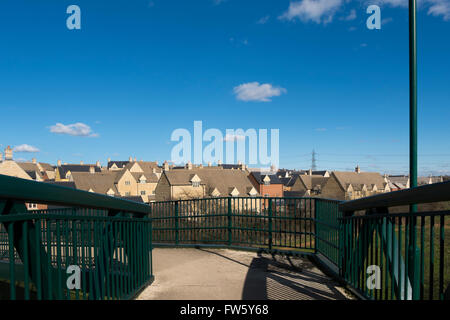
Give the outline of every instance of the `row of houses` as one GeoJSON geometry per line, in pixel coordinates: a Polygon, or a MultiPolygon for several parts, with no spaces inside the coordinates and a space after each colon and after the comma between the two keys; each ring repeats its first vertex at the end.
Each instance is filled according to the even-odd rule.
{"type": "MultiPolygon", "coordinates": [[[[39,162],[34,159],[30,162],[17,162],[13,160],[13,150],[7,147],[3,156],[0,152],[0,173],[21,178],[45,182],[126,199],[147,203],[156,201],[216,197],[300,197],[309,196],[345,200],[349,200],[402,189],[409,188],[409,178],[405,176],[390,176],[372,172],[362,172],[358,165],[353,172],[325,171],[314,171],[310,170],[298,171],[283,169],[271,172],[263,172],[249,168],[243,164],[219,164],[214,166],[210,163],[206,166],[188,163],[184,166],[169,165],[167,161],[160,165],[156,162],[140,161],[131,157],[126,161],[113,161],[109,158],[104,168],[98,160],[95,164],[69,164],[58,161],[56,166],[46,163],[39,162]]],[[[442,177],[420,177],[419,185],[444,181],[442,177]]],[[[38,205],[30,204],[33,209],[41,209],[38,205]]]]}

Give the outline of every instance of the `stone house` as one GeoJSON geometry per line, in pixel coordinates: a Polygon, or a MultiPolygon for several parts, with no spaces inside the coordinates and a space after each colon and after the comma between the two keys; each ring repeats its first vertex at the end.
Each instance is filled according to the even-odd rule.
{"type": "Polygon", "coordinates": [[[320,195],[324,186],[328,182],[329,177],[325,177],[321,175],[298,175],[293,185],[292,186],[290,191],[295,192],[303,193],[307,196],[313,196],[320,195]]]}
{"type": "Polygon", "coordinates": [[[258,192],[247,177],[247,172],[243,170],[227,170],[221,169],[213,170],[205,168],[193,168],[189,163],[185,169],[180,169],[164,171],[160,179],[156,188],[156,201],[217,197],[252,197],[259,196],[258,192]]]}
{"type": "Polygon", "coordinates": [[[320,197],[341,200],[351,200],[391,191],[389,185],[379,173],[373,172],[361,172],[358,166],[356,167],[355,172],[341,172],[333,171],[322,189],[320,197]]]}

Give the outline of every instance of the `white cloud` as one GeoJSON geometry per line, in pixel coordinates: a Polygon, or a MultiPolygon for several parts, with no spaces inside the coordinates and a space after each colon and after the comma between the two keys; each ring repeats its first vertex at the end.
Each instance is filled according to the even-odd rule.
{"type": "Polygon", "coordinates": [[[305,22],[311,21],[317,23],[326,23],[331,22],[335,13],[339,8],[343,2],[342,0],[303,0],[296,2],[291,2],[288,9],[284,14],[280,16],[280,19],[292,21],[291,20],[299,19],[305,22]]]}
{"type": "MultiPolygon", "coordinates": [[[[418,0],[418,9],[428,8],[427,14],[434,16],[441,16],[446,21],[450,21],[450,0],[418,0]]],[[[401,7],[408,8],[408,0],[376,0],[375,3],[381,5],[388,5],[392,7],[401,7]]]]}
{"type": "Polygon", "coordinates": [[[428,0],[431,4],[428,11],[428,15],[438,16],[442,16],[445,21],[449,21],[450,19],[450,1],[446,0],[428,0]]]}
{"type": "Polygon", "coordinates": [[[65,125],[61,123],[56,123],[56,124],[50,127],[50,132],[60,134],[65,134],[73,136],[94,137],[98,137],[98,134],[92,132],[92,129],[87,125],[83,123],[77,123],[66,125],[65,125]]]}
{"type": "Polygon", "coordinates": [[[226,134],[225,138],[222,140],[227,141],[232,141],[245,140],[245,136],[241,135],[230,134],[226,134]]]}
{"type": "Polygon", "coordinates": [[[32,153],[36,153],[41,151],[37,148],[33,146],[27,144],[23,144],[18,146],[17,146],[13,148],[13,151],[16,152],[32,153]]]}
{"type": "Polygon", "coordinates": [[[287,90],[283,88],[279,87],[274,87],[270,84],[261,84],[257,82],[251,82],[249,83],[242,84],[234,88],[234,92],[238,100],[247,101],[252,101],[269,102],[271,97],[278,96],[282,94],[287,92],[287,90]]]}

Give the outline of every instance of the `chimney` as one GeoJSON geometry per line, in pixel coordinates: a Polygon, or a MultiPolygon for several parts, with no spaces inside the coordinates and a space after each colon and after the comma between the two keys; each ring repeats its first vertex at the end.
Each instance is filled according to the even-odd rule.
{"type": "Polygon", "coordinates": [[[169,171],[170,169],[169,165],[167,161],[164,161],[163,165],[164,171],[169,171]]]}
{"type": "Polygon", "coordinates": [[[208,167],[211,167],[212,165],[212,163],[210,162],[208,162],[208,167]]]}
{"type": "Polygon", "coordinates": [[[218,166],[221,166],[222,165],[222,161],[219,159],[217,162],[218,166]]]}
{"type": "Polygon", "coordinates": [[[8,145],[4,152],[5,160],[5,161],[8,160],[13,160],[13,151],[11,147],[9,146],[8,145]]]}
{"type": "Polygon", "coordinates": [[[152,168],[152,172],[155,173],[156,173],[156,168],[152,168]]]}
{"type": "Polygon", "coordinates": [[[275,164],[272,164],[271,166],[271,170],[272,172],[276,172],[276,168],[275,164]]]}
{"type": "Polygon", "coordinates": [[[100,164],[99,160],[97,160],[96,165],[98,168],[101,168],[101,164],[100,164]]]}
{"type": "Polygon", "coordinates": [[[111,162],[111,158],[108,157],[107,160],[108,163],[111,162]]]}
{"type": "Polygon", "coordinates": [[[84,162],[82,161],[80,161],[80,165],[84,165],[84,162]]]}
{"type": "Polygon", "coordinates": [[[32,158],[32,163],[34,164],[38,163],[37,162],[36,158],[32,158]]]}
{"type": "Polygon", "coordinates": [[[130,156],[128,160],[130,162],[134,161],[133,160],[131,156],[130,156]]]}
{"type": "Polygon", "coordinates": [[[61,167],[61,160],[57,160],[57,166],[60,167],[61,167]]]}
{"type": "Polygon", "coordinates": [[[355,169],[356,174],[357,173],[360,173],[361,171],[359,165],[357,165],[355,169]]]}
{"type": "Polygon", "coordinates": [[[89,171],[89,173],[94,174],[95,172],[94,166],[90,166],[89,171]]]}
{"type": "Polygon", "coordinates": [[[137,162],[137,158],[135,156],[134,161],[135,162],[137,162]]]}
{"type": "Polygon", "coordinates": [[[238,165],[242,165],[242,163],[239,159],[238,164],[238,165]]]}
{"type": "Polygon", "coordinates": [[[0,151],[0,163],[3,162],[3,155],[0,151]]]}
{"type": "Polygon", "coordinates": [[[311,177],[312,173],[312,169],[309,169],[309,174],[311,177]]]}
{"type": "Polygon", "coordinates": [[[189,160],[186,166],[186,167],[188,170],[192,170],[193,167],[191,162],[189,160]]]}

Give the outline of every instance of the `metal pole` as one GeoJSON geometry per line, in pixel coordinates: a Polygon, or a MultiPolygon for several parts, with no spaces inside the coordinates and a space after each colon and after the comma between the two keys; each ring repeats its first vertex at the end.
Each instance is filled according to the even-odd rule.
{"type": "MultiPolygon", "coordinates": [[[[409,59],[410,103],[410,187],[412,188],[417,186],[417,67],[416,44],[416,0],[409,0],[409,59]]],[[[417,210],[417,205],[412,205],[411,210],[416,213],[417,210]]]]}
{"type": "MultiPolygon", "coordinates": [[[[410,83],[409,87],[410,95],[410,166],[410,188],[417,187],[417,71],[416,16],[416,0],[409,0],[409,79],[410,83]]],[[[416,300],[420,298],[419,261],[419,248],[417,247],[416,238],[417,233],[416,228],[417,221],[416,217],[412,216],[407,223],[409,222],[410,226],[410,244],[408,250],[408,273],[412,288],[412,299],[416,300]]],[[[414,215],[417,211],[417,203],[410,206],[410,214],[414,215]]]]}

